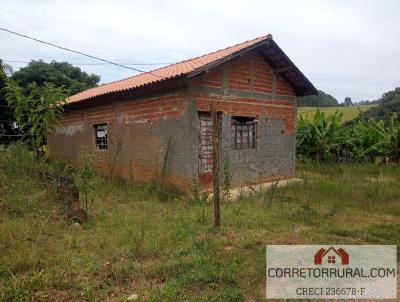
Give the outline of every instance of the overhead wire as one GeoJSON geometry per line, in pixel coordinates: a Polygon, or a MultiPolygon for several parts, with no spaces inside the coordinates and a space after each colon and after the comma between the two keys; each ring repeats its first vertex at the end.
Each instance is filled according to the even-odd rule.
{"type": "Polygon", "coordinates": [[[66,51],[67,51],[81,55],[97,60],[113,65],[123,68],[124,68],[136,71],[136,72],[147,73],[159,78],[162,78],[150,71],[145,71],[132,67],[110,61],[99,57],[82,52],[81,51],[73,50],[69,48],[57,45],[53,43],[44,41],[30,36],[13,31],[6,28],[0,27],[0,30],[7,32],[14,35],[28,39],[47,45],[66,51]]]}
{"type": "MultiPolygon", "coordinates": [[[[143,66],[162,65],[173,64],[169,62],[155,62],[153,63],[117,63],[119,64],[128,65],[143,66]]],[[[107,65],[110,63],[84,63],[72,62],[74,63],[68,62],[69,63],[73,65],[82,66],[102,65],[107,65]]],[[[38,60],[27,61],[13,60],[3,60],[3,62],[12,63],[16,63],[27,64],[32,62],[33,61],[40,61],[38,60]]]]}

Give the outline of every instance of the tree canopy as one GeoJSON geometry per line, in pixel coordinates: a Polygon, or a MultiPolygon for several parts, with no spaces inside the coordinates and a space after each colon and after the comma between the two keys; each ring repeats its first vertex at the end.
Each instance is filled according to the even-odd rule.
{"type": "Polygon", "coordinates": [[[53,127],[61,115],[62,109],[62,103],[59,102],[67,96],[74,94],[95,86],[99,83],[100,77],[92,74],[90,75],[80,69],[66,62],[56,62],[46,63],[41,60],[37,61],[32,61],[25,67],[13,73],[11,66],[4,64],[0,58],[0,143],[8,143],[18,139],[22,136],[22,139],[30,143],[33,147],[38,148],[45,140],[46,133],[53,127]]]}
{"type": "Polygon", "coordinates": [[[324,91],[318,90],[318,95],[313,95],[301,97],[298,98],[297,101],[298,106],[303,107],[331,107],[340,106],[337,100],[337,99],[330,95],[325,93],[324,91]]]}
{"type": "Polygon", "coordinates": [[[0,143],[7,143],[17,138],[13,135],[17,135],[17,129],[16,131],[14,122],[15,120],[14,116],[14,112],[12,108],[8,106],[8,102],[7,102],[4,89],[8,81],[6,72],[10,70],[10,66],[6,66],[0,58],[0,143]]]}
{"type": "Polygon", "coordinates": [[[17,125],[22,134],[22,138],[31,142],[32,146],[38,149],[42,146],[45,141],[47,133],[55,127],[57,121],[61,118],[63,101],[65,97],[65,90],[61,87],[55,87],[55,85],[51,83],[47,83],[43,86],[39,86],[34,82],[30,84],[28,88],[30,92],[28,96],[23,94],[23,89],[11,82],[8,82],[4,90],[5,92],[6,99],[10,107],[14,109],[14,113],[17,125]]]}
{"type": "Polygon", "coordinates": [[[347,106],[351,106],[353,105],[353,101],[352,101],[351,97],[345,97],[344,101],[344,105],[347,106]]]}
{"type": "Polygon", "coordinates": [[[29,96],[29,84],[36,82],[37,86],[44,87],[46,83],[50,83],[57,87],[64,87],[66,91],[67,95],[72,95],[93,87],[97,86],[100,80],[100,76],[92,74],[90,75],[80,69],[67,62],[60,62],[52,61],[51,63],[47,63],[40,60],[37,61],[33,60],[28,65],[13,73],[11,79],[19,86],[23,88],[23,93],[29,96]]]}
{"type": "Polygon", "coordinates": [[[373,103],[378,103],[378,106],[370,108],[370,109],[364,112],[360,113],[358,117],[353,120],[346,123],[348,125],[352,123],[358,122],[360,120],[368,120],[372,118],[376,120],[381,118],[387,126],[389,124],[393,113],[397,113],[397,118],[400,122],[400,87],[398,87],[393,90],[387,92],[382,95],[383,96],[373,103]]]}

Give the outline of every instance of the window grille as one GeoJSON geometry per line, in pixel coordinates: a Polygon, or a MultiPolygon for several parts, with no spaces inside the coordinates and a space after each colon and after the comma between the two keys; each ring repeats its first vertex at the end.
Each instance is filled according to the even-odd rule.
{"type": "Polygon", "coordinates": [[[210,172],[213,171],[213,162],[212,141],[212,130],[213,132],[212,125],[211,116],[208,114],[199,114],[200,129],[199,142],[199,169],[200,173],[210,172]]]}
{"type": "Polygon", "coordinates": [[[257,121],[255,118],[243,117],[232,117],[231,124],[231,147],[233,150],[252,149],[256,147],[256,131],[257,121]]]}
{"type": "Polygon", "coordinates": [[[107,124],[100,124],[94,126],[95,130],[95,138],[96,148],[100,150],[106,150],[108,149],[107,132],[107,124]]]}

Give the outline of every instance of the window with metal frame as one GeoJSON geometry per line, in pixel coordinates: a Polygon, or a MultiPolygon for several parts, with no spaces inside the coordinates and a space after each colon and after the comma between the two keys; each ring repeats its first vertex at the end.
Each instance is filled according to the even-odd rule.
{"type": "Polygon", "coordinates": [[[256,137],[257,119],[252,117],[231,117],[231,147],[233,150],[252,149],[256,147],[256,137]]]}
{"type": "Polygon", "coordinates": [[[204,173],[213,171],[213,165],[212,142],[212,124],[211,117],[209,113],[199,113],[200,132],[199,135],[199,172],[204,173]]]}
{"type": "Polygon", "coordinates": [[[107,132],[107,124],[97,124],[99,125],[94,125],[95,131],[95,138],[96,148],[100,150],[106,150],[108,149],[107,132]]]}

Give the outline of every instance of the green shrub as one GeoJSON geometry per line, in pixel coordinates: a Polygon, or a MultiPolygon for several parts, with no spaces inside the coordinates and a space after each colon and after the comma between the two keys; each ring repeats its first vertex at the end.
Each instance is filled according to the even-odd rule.
{"type": "Polygon", "coordinates": [[[342,114],[337,111],[334,114],[327,117],[319,110],[317,110],[313,119],[309,119],[299,116],[297,123],[297,132],[296,136],[297,144],[297,156],[300,158],[308,158],[325,161],[362,162],[386,162],[391,161],[398,162],[400,159],[400,124],[395,113],[393,113],[389,123],[385,124],[383,120],[377,120],[372,119],[364,120],[360,120],[356,123],[345,126],[340,124],[342,114]]]}

